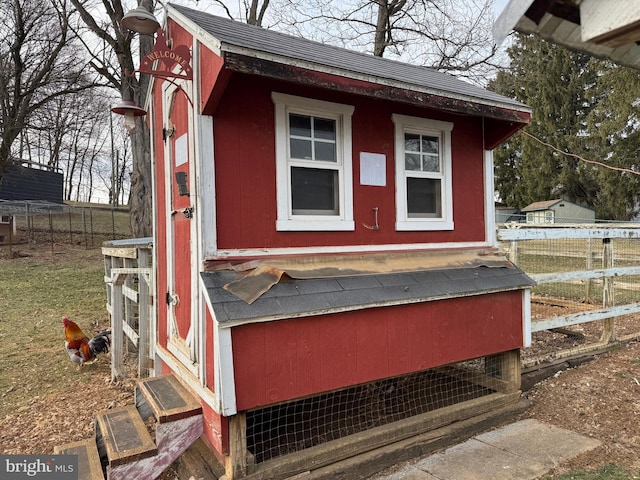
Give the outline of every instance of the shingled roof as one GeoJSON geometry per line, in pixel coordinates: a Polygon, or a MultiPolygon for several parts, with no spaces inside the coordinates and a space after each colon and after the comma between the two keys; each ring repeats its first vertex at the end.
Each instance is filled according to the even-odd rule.
{"type": "Polygon", "coordinates": [[[201,272],[201,279],[208,295],[208,303],[221,327],[228,327],[254,322],[267,321],[308,316],[446,299],[520,289],[532,286],[534,282],[521,270],[516,267],[471,267],[369,275],[361,275],[331,278],[301,279],[287,279],[275,285],[252,304],[248,304],[225,289],[225,285],[240,279],[242,275],[232,271],[201,272]]]}
{"type": "Polygon", "coordinates": [[[453,98],[478,104],[530,113],[530,108],[520,102],[476,86],[445,73],[426,67],[408,64],[321,43],[228,19],[174,4],[169,4],[168,15],[193,32],[204,43],[216,51],[234,53],[265,59],[275,62],[390,86],[453,98]]]}

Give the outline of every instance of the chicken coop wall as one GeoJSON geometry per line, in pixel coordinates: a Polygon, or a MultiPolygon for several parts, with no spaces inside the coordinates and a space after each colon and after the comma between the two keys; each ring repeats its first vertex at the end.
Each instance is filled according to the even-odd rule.
{"type": "Polygon", "coordinates": [[[368,383],[289,402],[239,413],[230,420],[231,448],[226,472],[230,479],[258,473],[265,478],[283,478],[298,473],[298,469],[308,469],[308,462],[311,457],[315,468],[325,455],[328,463],[338,461],[347,451],[350,456],[464,419],[488,411],[496,406],[518,401],[520,384],[520,362],[519,349],[503,353],[368,383]]]}

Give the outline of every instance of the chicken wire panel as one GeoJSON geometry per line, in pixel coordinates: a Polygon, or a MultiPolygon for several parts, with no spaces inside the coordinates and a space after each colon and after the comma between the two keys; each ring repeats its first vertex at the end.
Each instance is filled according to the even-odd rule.
{"type": "MultiPolygon", "coordinates": [[[[640,239],[630,238],[599,239],[593,238],[562,238],[560,239],[525,240],[502,242],[501,249],[510,259],[529,275],[600,270],[605,268],[640,267],[640,239]],[[604,253],[605,242],[609,242],[612,250],[612,265],[604,253]]],[[[589,305],[603,306],[604,279],[600,277],[586,280],[573,280],[545,283],[539,282],[532,290],[533,295],[548,299],[551,304],[554,299],[566,302],[574,302],[585,305],[585,310],[589,309],[589,305]]],[[[617,276],[612,279],[616,304],[625,304],[637,301],[637,293],[640,289],[640,276],[617,276]]]]}
{"type": "Polygon", "coordinates": [[[484,358],[456,364],[444,369],[434,369],[356,386],[339,391],[247,412],[246,417],[247,422],[246,435],[248,451],[254,456],[256,464],[262,462],[387,424],[494,393],[496,391],[481,385],[481,378],[486,378],[484,358]]]}
{"type": "Polygon", "coordinates": [[[0,212],[6,212],[14,217],[16,228],[16,237],[13,241],[18,244],[22,242],[48,242],[99,245],[102,241],[130,237],[131,231],[128,208],[112,208],[108,206],[80,206],[72,205],[44,204],[33,202],[12,202],[10,210],[6,203],[0,203],[0,212]]]}

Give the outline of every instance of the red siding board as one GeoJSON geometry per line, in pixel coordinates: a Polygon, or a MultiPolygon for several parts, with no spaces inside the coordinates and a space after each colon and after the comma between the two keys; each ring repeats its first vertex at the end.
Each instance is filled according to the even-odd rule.
{"type": "Polygon", "coordinates": [[[302,397],[352,385],[522,347],[522,291],[494,294],[329,315],[247,325],[235,327],[232,332],[237,404],[238,411],[302,397]]]}
{"type": "Polygon", "coordinates": [[[218,245],[220,249],[264,248],[451,242],[480,242],[485,240],[482,129],[481,120],[392,103],[305,87],[294,86],[271,80],[237,74],[228,86],[216,110],[215,142],[218,245]],[[275,231],[276,207],[274,107],[271,97],[271,91],[275,91],[356,106],[353,118],[353,181],[354,216],[356,227],[355,232],[279,232],[275,231]],[[395,232],[395,216],[394,126],[391,117],[393,112],[455,122],[452,134],[454,231],[395,232]],[[387,185],[383,187],[360,186],[359,181],[359,152],[383,153],[387,159],[387,185]],[[372,230],[365,227],[374,223],[373,207],[378,208],[380,230],[372,230]],[[256,205],[260,205],[261,215],[255,215],[256,205]]]}

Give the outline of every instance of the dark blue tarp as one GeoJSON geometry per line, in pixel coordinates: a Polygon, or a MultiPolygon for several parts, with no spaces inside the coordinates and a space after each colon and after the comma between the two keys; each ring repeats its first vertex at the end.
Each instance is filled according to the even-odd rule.
{"type": "Polygon", "coordinates": [[[36,200],[62,204],[63,202],[63,174],[57,172],[32,168],[28,168],[17,165],[9,165],[0,181],[0,200],[36,200]]]}

